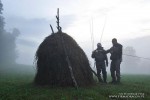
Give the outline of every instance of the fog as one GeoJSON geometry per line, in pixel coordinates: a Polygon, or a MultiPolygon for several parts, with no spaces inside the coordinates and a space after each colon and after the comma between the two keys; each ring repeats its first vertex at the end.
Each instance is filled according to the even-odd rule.
{"type": "MultiPolygon", "coordinates": [[[[124,41],[117,41],[123,45],[123,56],[122,60],[123,58],[121,65],[121,72],[125,74],[150,74],[150,52],[149,54],[150,48],[150,44],[149,46],[150,40],[150,36],[146,37],[143,37],[130,40],[124,41]],[[131,56],[126,56],[128,55],[133,55],[131,56]]],[[[91,58],[92,48],[90,41],[89,43],[82,43],[81,47],[84,48],[89,59],[91,64],[91,67],[96,70],[94,66],[94,60],[91,58]]],[[[112,45],[110,39],[110,43],[106,42],[103,43],[103,46],[105,50],[109,49],[112,45]]],[[[111,60],[109,60],[109,66],[107,68],[107,72],[110,73],[110,66],[111,60]]],[[[110,59],[110,54],[107,55],[108,59],[110,59]]]]}
{"type": "MultiPolygon", "coordinates": [[[[1,15],[4,19],[4,31],[0,33],[5,34],[5,38],[1,38],[1,42],[2,40],[6,41],[2,44],[0,44],[1,48],[5,53],[0,53],[9,55],[5,59],[3,55],[0,63],[4,62],[8,64],[6,70],[10,68],[14,70],[26,71],[35,73],[35,68],[34,61],[35,53],[38,47],[45,37],[51,34],[49,24],[53,25],[55,32],[56,30],[56,21],[55,17],[57,8],[60,7],[60,25],[62,26],[62,30],[71,36],[72,36],[85,52],[90,62],[92,69],[94,61],[91,57],[92,50],[91,35],[91,21],[93,21],[92,28],[93,26],[94,42],[94,49],[96,49],[96,45],[100,40],[105,21],[106,18],[106,24],[103,35],[101,43],[105,50],[109,49],[112,45],[111,40],[113,38],[117,38],[119,43],[123,44],[123,53],[135,56],[142,57],[140,58],[123,55],[123,60],[121,64],[121,72],[127,74],[150,74],[150,45],[150,10],[150,2],[147,0],[121,0],[123,1],[116,0],[110,1],[112,0],[103,1],[105,0],[88,0],[76,1],[70,0],[69,2],[65,0],[61,1],[61,0],[56,1],[54,0],[44,0],[46,1],[38,0],[40,1],[33,0],[32,2],[29,0],[21,0],[23,1],[15,0],[12,1],[8,0],[2,0],[3,10],[1,15]],[[4,48],[4,46],[10,47],[12,48],[4,48]],[[148,57],[149,59],[143,59],[148,57]],[[14,64],[18,64],[21,66],[16,65],[14,64]],[[11,52],[9,53],[5,52],[11,52]]],[[[106,72],[110,73],[110,65],[111,61],[109,59],[109,65],[106,72]]],[[[108,58],[110,56],[108,53],[108,58]]]]}

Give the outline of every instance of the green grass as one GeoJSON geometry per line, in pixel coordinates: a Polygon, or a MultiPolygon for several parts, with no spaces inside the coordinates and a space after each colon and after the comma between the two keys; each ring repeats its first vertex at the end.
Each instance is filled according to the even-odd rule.
{"type": "MultiPolygon", "coordinates": [[[[51,87],[47,86],[41,87],[34,86],[32,83],[34,78],[34,74],[32,73],[20,73],[22,72],[14,74],[9,74],[1,76],[0,81],[0,100],[110,100],[109,97],[109,95],[118,95],[118,93],[144,93],[145,95],[144,99],[150,100],[150,75],[122,75],[122,84],[116,85],[108,84],[106,85],[97,83],[95,86],[80,88],[77,91],[75,88],[71,87],[66,88],[56,87],[51,87]]],[[[137,100],[141,100],[143,98],[141,98],[137,100]]],[[[109,80],[111,79],[109,75],[109,80]]],[[[136,99],[132,99],[130,100],[134,100],[136,99]]]]}

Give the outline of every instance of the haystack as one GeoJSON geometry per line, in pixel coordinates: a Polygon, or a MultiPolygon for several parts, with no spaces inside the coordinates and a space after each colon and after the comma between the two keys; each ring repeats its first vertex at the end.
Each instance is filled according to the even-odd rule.
{"type": "Polygon", "coordinates": [[[92,85],[94,81],[93,80],[93,74],[92,74],[88,59],[87,58],[86,54],[84,52],[76,42],[73,38],[65,33],[59,32],[57,32],[45,38],[45,39],[40,45],[36,53],[36,58],[37,72],[34,81],[35,84],[40,85],[62,86],[74,86],[74,84],[71,75],[66,57],[65,51],[63,46],[65,45],[66,50],[72,69],[73,74],[78,86],[83,86],[92,85]],[[64,42],[62,42],[62,41],[62,36],[64,40],[64,42]]]}

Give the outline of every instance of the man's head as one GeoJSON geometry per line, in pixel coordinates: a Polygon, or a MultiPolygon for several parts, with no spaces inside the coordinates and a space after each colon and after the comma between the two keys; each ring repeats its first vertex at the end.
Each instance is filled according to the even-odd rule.
{"type": "Polygon", "coordinates": [[[102,47],[101,43],[97,43],[97,48],[98,48],[102,47]]]}
{"type": "Polygon", "coordinates": [[[117,44],[117,39],[115,38],[112,39],[112,43],[113,45],[117,44]]]}

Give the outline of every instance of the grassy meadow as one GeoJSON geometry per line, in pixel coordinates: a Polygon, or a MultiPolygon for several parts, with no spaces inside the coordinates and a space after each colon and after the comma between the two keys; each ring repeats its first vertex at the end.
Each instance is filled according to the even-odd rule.
{"type": "MultiPolygon", "coordinates": [[[[24,68],[24,70],[13,73],[14,72],[10,72],[6,74],[2,73],[4,74],[0,76],[0,100],[127,100],[127,98],[121,99],[111,99],[108,97],[112,95],[114,96],[119,95],[125,93],[144,93],[144,97],[128,98],[128,100],[150,100],[150,75],[122,75],[122,83],[120,84],[115,85],[111,84],[103,84],[97,83],[93,86],[87,87],[80,87],[78,90],[72,87],[63,88],[59,87],[55,87],[45,86],[44,87],[36,86],[33,85],[34,73],[27,71],[24,68]]],[[[109,74],[108,80],[112,80],[111,79],[109,74]]]]}

